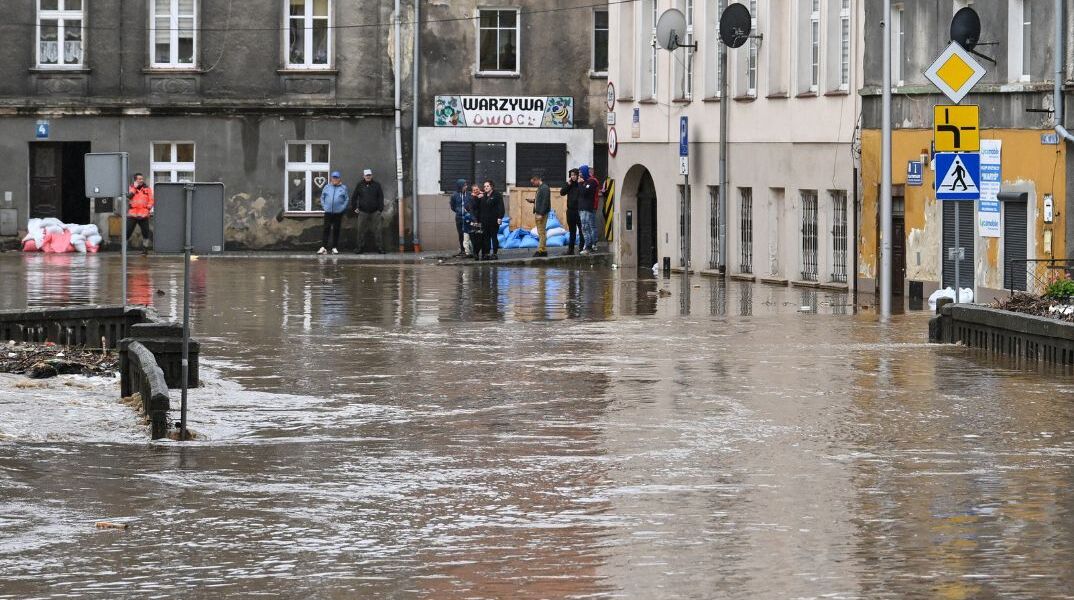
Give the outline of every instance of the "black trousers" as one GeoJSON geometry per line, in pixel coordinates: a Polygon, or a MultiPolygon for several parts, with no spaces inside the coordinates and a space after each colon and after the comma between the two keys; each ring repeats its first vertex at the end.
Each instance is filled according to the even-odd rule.
{"type": "MultiPolygon", "coordinates": [[[[479,236],[479,242],[480,252],[486,256],[498,252],[497,225],[494,220],[492,223],[486,223],[482,224],[482,232],[479,236]]],[[[475,248],[475,255],[478,254],[477,248],[475,248]]]]}
{"type": "Polygon", "coordinates": [[[458,219],[455,221],[458,237],[459,248],[461,253],[465,252],[464,241],[464,225],[462,220],[458,219]]]}
{"type": "Polygon", "coordinates": [[[140,218],[128,217],[127,222],[127,234],[128,242],[136,227],[140,229],[143,240],[152,242],[152,233],[149,224],[149,218],[140,218]]]}
{"type": "Polygon", "coordinates": [[[492,248],[493,254],[497,254],[500,248],[498,236],[499,224],[494,221],[486,226],[483,226],[492,248]]]}
{"type": "Polygon", "coordinates": [[[584,235],[581,226],[581,221],[579,211],[575,210],[567,210],[567,219],[569,234],[569,251],[573,251],[575,247],[575,241],[577,235],[578,245],[579,248],[585,248],[584,235]]]}
{"type": "Polygon", "coordinates": [[[337,249],[339,242],[342,227],[343,213],[324,213],[322,247],[329,249],[337,249]],[[331,240],[331,245],[328,244],[331,240]]]}

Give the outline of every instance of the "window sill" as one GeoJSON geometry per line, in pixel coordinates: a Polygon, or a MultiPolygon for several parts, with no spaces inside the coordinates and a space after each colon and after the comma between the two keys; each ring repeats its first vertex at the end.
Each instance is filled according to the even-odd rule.
{"type": "Polygon", "coordinates": [[[789,99],[789,93],[785,92],[779,92],[766,95],[766,99],[789,99]]]}
{"type": "Polygon", "coordinates": [[[796,98],[814,98],[818,96],[818,92],[809,90],[809,91],[801,92],[795,95],[796,98]]]}
{"type": "Polygon", "coordinates": [[[591,71],[589,75],[589,79],[608,79],[608,72],[595,72],[591,71]]]}
{"type": "Polygon", "coordinates": [[[300,218],[323,217],[324,213],[323,211],[285,211],[282,215],[286,218],[300,218]]]}
{"type": "Polygon", "coordinates": [[[693,98],[676,98],[672,100],[673,105],[674,104],[689,104],[693,102],[693,98]]]}
{"type": "Polygon", "coordinates": [[[654,105],[658,104],[658,102],[656,98],[646,98],[648,99],[643,99],[638,101],[639,104],[648,105],[654,105]]]}
{"type": "Polygon", "coordinates": [[[634,97],[632,96],[624,96],[616,98],[616,102],[619,103],[630,103],[634,102],[634,97]]]}
{"type": "Polygon", "coordinates": [[[67,74],[76,73],[88,74],[92,72],[89,67],[78,65],[80,66],[43,66],[33,67],[29,69],[29,72],[33,74],[42,74],[63,73],[67,74]]]}
{"type": "Polygon", "coordinates": [[[702,99],[702,102],[719,102],[721,101],[721,97],[719,96],[710,96],[702,99]]]}
{"type": "Polygon", "coordinates": [[[756,101],[757,97],[754,93],[754,95],[743,95],[735,96],[734,99],[735,101],[744,102],[752,102],[756,101]]]}
{"type": "Polygon", "coordinates": [[[520,79],[521,77],[520,73],[514,72],[483,72],[479,71],[474,74],[475,78],[504,79],[520,79]]]}
{"type": "Polygon", "coordinates": [[[142,69],[143,74],[153,75],[154,74],[162,74],[173,75],[177,74],[196,75],[200,75],[204,73],[204,71],[196,66],[176,66],[172,67],[164,66],[150,66],[142,69]]]}
{"type": "Polygon", "coordinates": [[[338,70],[330,67],[302,67],[290,66],[285,68],[277,69],[277,73],[281,75],[317,75],[330,74],[334,75],[338,74],[338,70]]]}
{"type": "Polygon", "coordinates": [[[849,90],[836,89],[836,90],[827,91],[824,95],[827,97],[848,96],[849,94],[849,90]]]}

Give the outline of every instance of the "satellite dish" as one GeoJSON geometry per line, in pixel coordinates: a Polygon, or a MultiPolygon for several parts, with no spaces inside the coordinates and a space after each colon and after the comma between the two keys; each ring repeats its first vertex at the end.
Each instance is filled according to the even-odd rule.
{"type": "Polygon", "coordinates": [[[751,33],[751,22],[752,18],[747,7],[743,4],[735,2],[728,5],[720,17],[719,26],[720,38],[724,44],[731,48],[738,48],[745,44],[751,33]]]}
{"type": "Polygon", "coordinates": [[[981,30],[981,23],[980,18],[976,11],[968,6],[959,10],[952,19],[950,27],[950,32],[951,40],[956,42],[963,48],[968,51],[972,51],[979,42],[981,30]]]}
{"type": "Polygon", "coordinates": [[[661,48],[666,50],[673,51],[682,46],[686,36],[686,19],[684,14],[678,10],[673,8],[665,11],[660,15],[656,25],[656,39],[661,48]]]}

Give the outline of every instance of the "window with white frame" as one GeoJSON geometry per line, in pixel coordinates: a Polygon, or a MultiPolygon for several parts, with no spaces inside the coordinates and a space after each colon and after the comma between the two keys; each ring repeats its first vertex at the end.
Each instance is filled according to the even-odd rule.
{"type": "Polygon", "coordinates": [[[902,73],[903,57],[903,21],[904,11],[902,5],[896,5],[892,7],[892,12],[890,20],[891,30],[891,84],[895,86],[904,84],[902,73]]]}
{"type": "Polygon", "coordinates": [[[83,65],[84,31],[83,0],[38,0],[37,21],[37,31],[38,47],[37,64],[42,67],[79,67],[83,65]]]}
{"type": "MultiPolygon", "coordinates": [[[[693,87],[694,49],[690,48],[684,48],[685,54],[685,67],[683,86],[683,99],[691,99],[693,95],[693,87]]],[[[694,43],[694,0],[684,0],[684,12],[687,24],[686,29],[686,36],[685,44],[689,46],[694,43]]]]}
{"type": "MultiPolygon", "coordinates": [[[[720,41],[701,45],[703,50],[707,53],[703,64],[706,65],[705,88],[705,96],[711,98],[718,98],[721,94],[720,79],[723,66],[720,59],[723,45],[720,41]]],[[[706,21],[710,32],[719,32],[719,20],[726,6],[726,0],[706,0],[706,21]]]]}
{"type": "Polygon", "coordinates": [[[655,98],[657,94],[658,84],[658,46],[656,42],[656,27],[658,20],[658,8],[656,0],[650,0],[648,9],[649,11],[648,20],[650,24],[650,29],[648,32],[650,52],[649,61],[649,74],[651,79],[649,83],[650,97],[655,98]]]}
{"type": "Polygon", "coordinates": [[[481,9],[479,13],[478,60],[478,71],[486,73],[518,73],[519,9],[481,9]]]}
{"type": "Polygon", "coordinates": [[[288,212],[319,212],[323,210],[320,201],[321,190],[327,182],[330,168],[330,152],[329,143],[325,141],[291,141],[286,144],[286,164],[285,205],[288,212]]]}
{"type": "Polygon", "coordinates": [[[195,0],[154,0],[150,5],[150,14],[151,63],[153,67],[192,67],[195,63],[196,41],[196,19],[195,0]]]}
{"type": "Polygon", "coordinates": [[[1031,44],[1032,22],[1032,1],[1022,1],[1022,38],[1021,81],[1029,81],[1031,78],[1031,62],[1032,48],[1031,44]]]}
{"type": "Polygon", "coordinates": [[[754,35],[749,38],[748,46],[747,83],[747,94],[751,96],[756,96],[757,92],[757,78],[758,50],[759,50],[757,34],[758,18],[758,0],[749,0],[749,9],[751,17],[751,31],[754,35]]]}
{"type": "Polygon", "coordinates": [[[839,89],[843,91],[849,91],[850,73],[850,61],[851,57],[850,50],[850,0],[841,0],[839,17],[840,25],[840,49],[839,47],[840,80],[839,89]]]}
{"type": "Polygon", "coordinates": [[[598,9],[593,12],[594,19],[592,61],[591,67],[594,74],[601,75],[607,75],[609,59],[609,12],[605,9],[598,9]]]}
{"type": "Polygon", "coordinates": [[[329,68],[332,44],[331,12],[331,0],[286,0],[288,4],[286,35],[287,39],[287,67],[292,68],[329,68]]]}
{"type": "Polygon", "coordinates": [[[195,144],[191,142],[153,142],[151,146],[150,185],[154,186],[159,183],[182,182],[191,182],[195,180],[195,144]]]}
{"type": "Polygon", "coordinates": [[[810,27],[810,52],[811,60],[810,83],[809,90],[812,92],[817,92],[819,88],[820,64],[820,0],[811,0],[810,27]]]}

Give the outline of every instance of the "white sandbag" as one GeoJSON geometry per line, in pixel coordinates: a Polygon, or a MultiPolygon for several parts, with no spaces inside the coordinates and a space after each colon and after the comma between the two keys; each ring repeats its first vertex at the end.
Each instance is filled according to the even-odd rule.
{"type": "Polygon", "coordinates": [[[60,226],[62,229],[63,223],[59,219],[52,217],[48,217],[50,218],[45,218],[41,220],[42,227],[47,229],[50,226],[60,226]]]}
{"type": "MultiPolygon", "coordinates": [[[[949,287],[939,290],[937,290],[930,295],[929,300],[929,305],[931,310],[935,310],[937,303],[940,298],[947,298],[953,300],[955,299],[955,292],[953,288],[949,287]]],[[[958,301],[961,303],[968,303],[973,302],[974,295],[972,288],[960,288],[958,301]]]]}
{"type": "Polygon", "coordinates": [[[29,233],[20,241],[24,243],[33,239],[34,239],[33,233],[29,233]]]}
{"type": "Polygon", "coordinates": [[[102,236],[98,234],[94,234],[86,237],[86,241],[90,244],[96,246],[100,246],[103,240],[102,236]]]}
{"type": "Polygon", "coordinates": [[[569,233],[567,230],[561,227],[554,228],[548,229],[546,233],[549,238],[567,234],[569,233]]]}
{"type": "Polygon", "coordinates": [[[64,228],[60,225],[51,224],[45,227],[45,232],[47,233],[58,234],[63,232],[64,228]]]}
{"type": "Polygon", "coordinates": [[[27,230],[31,231],[39,229],[43,229],[42,218],[30,218],[27,223],[27,230]]]}
{"type": "Polygon", "coordinates": [[[537,227],[534,227],[529,230],[530,235],[535,238],[538,237],[538,231],[537,227]]]}
{"type": "Polygon", "coordinates": [[[83,244],[86,240],[86,237],[80,234],[74,234],[74,232],[71,236],[70,240],[73,245],[76,242],[83,242],[83,244]]]}
{"type": "Polygon", "coordinates": [[[99,235],[100,233],[97,224],[89,224],[83,226],[81,233],[88,238],[94,235],[99,235]]]}
{"type": "Polygon", "coordinates": [[[86,253],[87,249],[85,238],[78,241],[72,239],[71,244],[77,252],[82,253],[86,253]]]}

